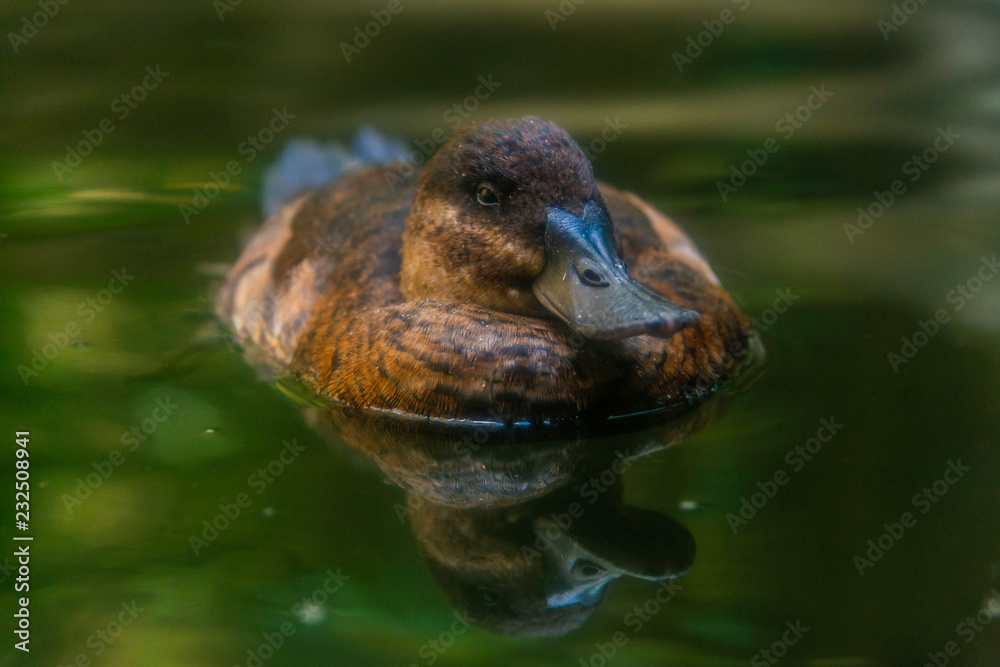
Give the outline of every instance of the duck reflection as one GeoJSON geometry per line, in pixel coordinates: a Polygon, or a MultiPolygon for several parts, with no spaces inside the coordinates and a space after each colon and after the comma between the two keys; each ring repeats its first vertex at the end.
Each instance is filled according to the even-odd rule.
{"type": "MultiPolygon", "coordinates": [[[[637,415],[600,424],[521,427],[498,419],[464,424],[402,420],[396,416],[341,408],[313,407],[306,410],[307,421],[336,448],[345,445],[369,455],[392,483],[422,498],[448,506],[486,508],[502,507],[544,496],[566,485],[584,470],[598,468],[594,486],[611,484],[613,460],[629,461],[679,443],[691,434],[713,422],[723,410],[727,394],[719,393],[695,408],[677,405],[673,412],[637,415]]],[[[285,390],[296,395],[297,387],[284,383],[285,390]]]]}
{"type": "Polygon", "coordinates": [[[480,627],[508,635],[559,636],[579,627],[600,605],[612,580],[626,576],[657,582],[678,577],[691,568],[695,553],[695,539],[683,525],[661,512],[625,505],[623,475],[647,455],[677,443],[715,419],[722,410],[722,393],[711,400],[664,423],[662,414],[655,416],[658,423],[636,431],[636,422],[609,424],[602,434],[589,425],[585,436],[572,429],[524,429],[500,421],[461,425],[401,422],[398,418],[342,409],[312,408],[307,411],[309,421],[334,442],[368,454],[392,482],[407,490],[406,504],[396,505],[400,519],[408,518],[428,570],[456,610],[480,627]]]}
{"type": "Polygon", "coordinates": [[[413,502],[412,526],[427,567],[453,606],[481,627],[509,635],[559,636],[580,626],[604,599],[609,582],[625,575],[654,581],[676,577],[687,571],[693,562],[696,544],[688,529],[662,513],[622,505],[622,481],[587,499],[576,481],[542,498],[500,509],[458,508],[424,500],[413,502]]]}

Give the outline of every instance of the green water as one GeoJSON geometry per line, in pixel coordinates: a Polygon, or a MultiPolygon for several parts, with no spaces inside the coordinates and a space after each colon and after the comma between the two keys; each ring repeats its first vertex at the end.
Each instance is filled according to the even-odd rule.
{"type": "Polygon", "coordinates": [[[0,12],[0,395],[3,519],[0,529],[0,663],[40,665],[246,665],[258,651],[266,665],[599,665],[646,666],[769,664],[760,653],[787,636],[779,665],[921,665],[951,647],[950,665],[992,665],[1000,661],[1000,624],[986,603],[1000,584],[999,442],[1000,288],[989,262],[999,252],[1000,18],[996,2],[928,2],[885,37],[891,2],[610,2],[560,3],[408,2],[348,63],[340,45],[389,3],[229,3],[194,2],[121,4],[71,0],[28,39],[21,18],[42,11],[35,2],[8,2],[0,12]],[[467,108],[477,106],[469,118],[535,113],[563,125],[592,153],[597,177],[637,192],[682,222],[747,315],[761,318],[768,359],[758,378],[732,398],[724,415],[680,445],[636,461],[621,479],[625,503],[674,517],[693,535],[698,553],[674,596],[636,630],[628,615],[654,597],[660,584],[629,578],[612,581],[604,602],[580,628],[555,638],[510,638],[464,624],[443,654],[427,647],[453,628],[455,610],[424,566],[399,489],[368,458],[344,446],[329,447],[288,396],[258,378],[236,350],[208,345],[219,266],[232,262],[259,217],[261,174],[290,137],[346,140],[363,121],[432,149],[467,108]],[[30,535],[30,655],[15,650],[16,571],[14,535],[30,535]],[[15,432],[30,432],[30,529],[14,528],[15,432]],[[190,539],[242,492],[250,502],[218,537],[195,549],[190,539]],[[186,223],[182,207],[230,165],[229,183],[186,223]],[[824,419],[843,426],[807,460],[794,448],[812,446],[824,419]],[[269,483],[258,472],[280,457],[285,441],[301,448],[269,483]],[[292,117],[269,143],[260,131],[285,108],[292,117]],[[881,539],[888,551],[870,566],[857,560],[881,539]],[[743,498],[761,505],[744,526],[736,521],[743,498]],[[674,58],[711,27],[690,62],[674,58]],[[101,139],[78,164],[67,149],[101,139]],[[877,216],[857,235],[858,206],[877,216]],[[280,649],[259,651],[267,637],[284,631],[280,649]],[[744,185],[728,179],[752,157],[744,185]],[[926,171],[911,160],[928,150],[926,171]],[[808,628],[798,639],[785,623],[808,628]]]}

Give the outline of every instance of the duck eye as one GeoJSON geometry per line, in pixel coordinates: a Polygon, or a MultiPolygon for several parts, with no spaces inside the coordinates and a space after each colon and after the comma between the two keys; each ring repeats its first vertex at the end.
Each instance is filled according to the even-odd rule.
{"type": "Polygon", "coordinates": [[[478,204],[485,206],[492,206],[499,205],[500,201],[496,192],[492,186],[484,183],[477,186],[476,193],[478,204]]]}
{"type": "Polygon", "coordinates": [[[581,275],[582,280],[589,285],[594,286],[606,286],[610,283],[599,273],[591,268],[586,268],[581,275]]]}
{"type": "Polygon", "coordinates": [[[592,579],[597,577],[605,572],[605,569],[593,562],[588,560],[582,560],[575,563],[572,568],[573,572],[581,576],[585,579],[592,579]]]}

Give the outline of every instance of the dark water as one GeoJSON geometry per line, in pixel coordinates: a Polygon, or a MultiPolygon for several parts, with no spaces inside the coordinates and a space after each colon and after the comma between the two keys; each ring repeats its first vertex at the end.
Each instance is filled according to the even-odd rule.
{"type": "Polygon", "coordinates": [[[680,665],[773,664],[830,665],[996,665],[1000,660],[999,588],[1000,280],[996,280],[1000,71],[996,2],[901,3],[891,32],[893,5],[881,2],[608,2],[559,3],[407,3],[348,63],[341,45],[388,3],[85,3],[71,0],[33,34],[21,20],[43,10],[28,1],[3,6],[0,67],[0,411],[3,430],[2,664],[191,665],[680,665]],[[562,124],[591,152],[598,177],[637,192],[682,222],[749,317],[759,317],[768,359],[761,374],[732,398],[724,415],[680,445],[637,460],[619,481],[624,503],[675,518],[694,536],[698,556],[669,599],[638,624],[635,613],[664,589],[656,582],[625,577],[608,585],[606,599],[580,628],[556,638],[509,638],[463,624],[421,560],[403,492],[363,455],[325,443],[286,394],[257,379],[240,354],[224,346],[191,346],[209,336],[219,266],[234,260],[258,213],[262,171],[293,136],[346,140],[362,121],[408,138],[426,153],[468,113],[473,118],[534,113],[562,124]],[[13,534],[30,535],[30,656],[14,649],[15,578],[13,534]],[[13,527],[16,431],[30,431],[30,530],[13,527]],[[227,529],[196,549],[190,540],[223,511],[234,513],[227,529]]]}

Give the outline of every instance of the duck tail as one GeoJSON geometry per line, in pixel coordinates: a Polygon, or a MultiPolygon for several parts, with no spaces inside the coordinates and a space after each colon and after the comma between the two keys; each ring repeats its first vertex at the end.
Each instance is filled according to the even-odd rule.
{"type": "Polygon", "coordinates": [[[287,143],[277,160],[265,173],[262,197],[262,207],[265,218],[269,218],[282,207],[304,191],[324,185],[338,178],[346,172],[361,166],[383,163],[404,158],[408,148],[402,139],[384,135],[370,125],[362,125],[355,133],[350,149],[337,142],[324,144],[308,139],[293,139],[287,143]]]}

